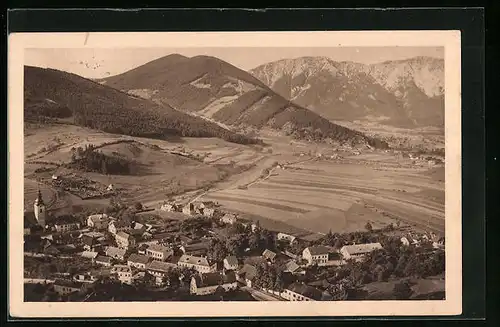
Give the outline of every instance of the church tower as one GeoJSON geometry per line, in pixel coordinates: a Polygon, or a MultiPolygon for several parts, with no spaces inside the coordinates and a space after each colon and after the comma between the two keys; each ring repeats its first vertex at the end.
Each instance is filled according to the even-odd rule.
{"type": "Polygon", "coordinates": [[[45,227],[46,223],[46,209],[42,196],[41,192],[39,189],[37,199],[35,200],[34,207],[34,211],[35,217],[39,224],[43,227],[45,227]]]}

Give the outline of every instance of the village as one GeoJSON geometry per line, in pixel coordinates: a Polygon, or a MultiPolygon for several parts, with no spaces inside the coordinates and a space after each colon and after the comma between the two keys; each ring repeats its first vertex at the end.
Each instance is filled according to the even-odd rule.
{"type": "Polygon", "coordinates": [[[434,234],[409,230],[395,224],[376,231],[368,222],[364,231],[342,234],[329,232],[314,239],[302,239],[300,235],[261,228],[259,221],[246,220],[211,201],[199,201],[184,203],[166,201],[155,208],[144,208],[139,202],[132,206],[113,207],[106,212],[87,215],[54,215],[47,209],[40,191],[31,211],[24,212],[25,297],[32,301],[124,301],[160,299],[174,301],[234,300],[283,301],[326,301],[364,298],[363,287],[369,283],[396,280],[393,295],[397,298],[411,298],[411,284],[408,279],[438,275],[444,273],[444,238],[434,234]]]}

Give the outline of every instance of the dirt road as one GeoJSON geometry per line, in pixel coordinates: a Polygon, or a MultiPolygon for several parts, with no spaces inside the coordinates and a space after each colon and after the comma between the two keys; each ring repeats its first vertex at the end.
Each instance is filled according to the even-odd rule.
{"type": "Polygon", "coordinates": [[[254,298],[259,301],[284,301],[280,299],[279,298],[268,293],[245,286],[240,288],[243,290],[249,292],[252,296],[254,298]]]}

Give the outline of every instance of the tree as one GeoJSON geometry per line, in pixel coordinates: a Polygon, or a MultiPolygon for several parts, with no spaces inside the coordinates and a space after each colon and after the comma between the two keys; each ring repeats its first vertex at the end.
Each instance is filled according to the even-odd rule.
{"type": "Polygon", "coordinates": [[[372,224],[369,222],[367,222],[365,226],[365,229],[369,232],[371,232],[373,229],[372,224]]]}
{"type": "Polygon", "coordinates": [[[413,292],[408,282],[407,281],[403,281],[394,285],[393,293],[396,299],[401,300],[405,300],[410,298],[413,292]]]}

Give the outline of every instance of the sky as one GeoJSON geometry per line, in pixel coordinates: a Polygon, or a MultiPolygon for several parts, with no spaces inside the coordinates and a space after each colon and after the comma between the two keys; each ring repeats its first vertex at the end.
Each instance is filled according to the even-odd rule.
{"type": "Polygon", "coordinates": [[[417,56],[428,56],[444,59],[444,48],[440,47],[343,47],[307,48],[303,47],[287,48],[282,47],[270,48],[245,48],[239,47],[211,48],[194,48],[189,48],[76,48],[66,49],[62,48],[54,49],[26,49],[24,59],[25,65],[62,70],[77,74],[87,78],[101,78],[119,74],[161,57],[171,54],[176,53],[189,57],[200,55],[207,55],[216,57],[228,62],[244,70],[249,70],[263,64],[282,59],[291,59],[306,56],[321,56],[328,57],[336,61],[351,61],[368,64],[392,60],[406,59],[417,56]]]}

